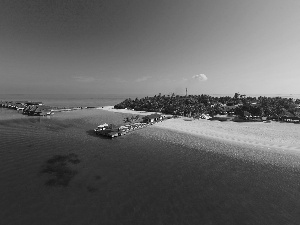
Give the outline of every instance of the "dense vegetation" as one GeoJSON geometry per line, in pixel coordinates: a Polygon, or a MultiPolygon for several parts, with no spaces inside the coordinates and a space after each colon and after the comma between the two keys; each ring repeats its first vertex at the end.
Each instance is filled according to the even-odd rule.
{"type": "Polygon", "coordinates": [[[285,98],[277,97],[265,97],[261,96],[257,98],[255,97],[246,97],[246,95],[240,95],[238,92],[232,97],[227,96],[223,97],[214,97],[207,95],[195,95],[181,96],[173,94],[165,96],[160,94],[153,97],[147,97],[139,99],[127,99],[113,107],[117,109],[123,109],[125,108],[140,111],[149,111],[175,115],[196,117],[202,114],[208,114],[211,116],[218,114],[222,114],[231,113],[240,116],[245,116],[245,114],[253,116],[265,116],[271,118],[279,118],[283,116],[290,116],[288,117],[300,116],[300,108],[299,110],[300,99],[285,98]]]}

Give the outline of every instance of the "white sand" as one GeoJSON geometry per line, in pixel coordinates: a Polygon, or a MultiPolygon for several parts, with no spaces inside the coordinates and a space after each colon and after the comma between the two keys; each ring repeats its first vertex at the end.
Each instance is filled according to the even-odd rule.
{"type": "MultiPolygon", "coordinates": [[[[100,109],[112,112],[119,113],[133,114],[138,115],[142,115],[144,116],[154,114],[155,112],[138,111],[137,111],[125,109],[114,109],[114,106],[103,106],[105,107],[100,107],[96,109],[100,109]]],[[[163,115],[165,115],[164,113],[163,115]]]]}
{"type": "Polygon", "coordinates": [[[157,127],[164,128],[186,133],[225,140],[228,141],[249,144],[269,149],[275,148],[275,149],[299,151],[300,154],[300,124],[273,122],[269,123],[257,122],[248,122],[240,123],[229,121],[225,122],[202,120],[185,121],[183,117],[178,119],[171,119],[163,122],[156,125],[157,127]]]}
{"type": "MultiPolygon", "coordinates": [[[[204,137],[214,138],[227,141],[245,144],[249,144],[267,149],[278,149],[283,151],[288,150],[300,152],[300,124],[287,123],[273,122],[269,123],[257,122],[245,122],[241,123],[229,121],[225,122],[202,120],[192,120],[185,118],[179,118],[177,119],[170,119],[155,125],[157,127],[196,135],[204,137]]],[[[113,112],[126,113],[142,115],[148,115],[154,113],[152,112],[135,111],[123,109],[114,109],[113,106],[107,106],[99,109],[101,109],[113,112]]]]}

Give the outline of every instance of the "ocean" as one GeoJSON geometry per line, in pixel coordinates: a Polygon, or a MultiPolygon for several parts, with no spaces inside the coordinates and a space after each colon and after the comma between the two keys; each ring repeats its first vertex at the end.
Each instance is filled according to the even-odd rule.
{"type": "MultiPolygon", "coordinates": [[[[152,126],[112,140],[93,135],[93,128],[102,123],[122,123],[126,114],[109,112],[98,109],[88,109],[54,114],[51,118],[27,117],[12,110],[0,108],[0,194],[0,218],[1,224],[11,225],[62,224],[223,224],[300,224],[300,157],[296,155],[263,153],[262,150],[174,132],[152,126]]],[[[25,100],[43,101],[46,105],[71,107],[78,106],[96,106],[113,105],[131,96],[38,96],[34,98],[27,95],[14,95],[11,100],[25,100]]],[[[0,96],[4,100],[10,100],[5,96],[0,96]]]]}
{"type": "Polygon", "coordinates": [[[127,95],[123,96],[110,94],[105,95],[89,94],[0,94],[0,101],[20,101],[24,100],[33,101],[40,101],[47,105],[55,107],[70,107],[101,106],[114,105],[121,102],[127,98],[146,97],[143,95],[127,95]]]}

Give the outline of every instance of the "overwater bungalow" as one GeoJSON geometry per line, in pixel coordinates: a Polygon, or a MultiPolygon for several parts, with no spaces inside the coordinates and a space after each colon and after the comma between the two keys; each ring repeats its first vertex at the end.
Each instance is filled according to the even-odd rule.
{"type": "Polygon", "coordinates": [[[25,104],[30,105],[41,105],[39,106],[44,105],[42,102],[28,102],[25,104]]]}
{"type": "Polygon", "coordinates": [[[23,111],[24,110],[26,106],[28,101],[19,101],[15,103],[15,108],[13,109],[16,109],[18,111],[23,111]]]}
{"type": "Polygon", "coordinates": [[[30,108],[27,113],[28,115],[33,116],[35,115],[35,112],[38,107],[38,105],[30,105],[30,108]]]}
{"type": "Polygon", "coordinates": [[[75,107],[71,109],[75,110],[80,110],[84,108],[82,107],[75,107]]]}
{"type": "Polygon", "coordinates": [[[12,102],[10,101],[4,101],[6,102],[2,102],[1,106],[2,104],[2,107],[6,108],[10,107],[8,106],[12,104],[12,102]]]}
{"type": "Polygon", "coordinates": [[[49,106],[45,106],[41,105],[43,106],[37,106],[35,110],[33,115],[40,116],[47,116],[52,114],[51,109],[51,107],[49,106]]]}
{"type": "Polygon", "coordinates": [[[33,106],[31,105],[26,105],[24,109],[23,110],[23,114],[27,114],[28,115],[30,111],[33,106]]]}
{"type": "Polygon", "coordinates": [[[95,129],[94,130],[96,134],[112,138],[119,136],[125,135],[129,132],[137,129],[145,127],[148,124],[144,123],[135,123],[119,126],[113,125],[115,124],[109,124],[105,123],[100,125],[95,129]]]}
{"type": "Polygon", "coordinates": [[[34,104],[28,104],[30,105],[26,105],[22,111],[24,112],[22,113],[28,115],[33,116],[44,116],[51,115],[52,113],[52,108],[49,106],[40,105],[34,104]]]}

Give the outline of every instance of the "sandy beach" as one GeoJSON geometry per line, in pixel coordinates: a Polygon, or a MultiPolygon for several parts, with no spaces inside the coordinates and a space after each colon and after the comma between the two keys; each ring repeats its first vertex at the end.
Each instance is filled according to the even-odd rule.
{"type": "Polygon", "coordinates": [[[104,107],[100,107],[96,109],[101,109],[107,111],[118,113],[121,113],[132,114],[144,116],[149,115],[154,113],[152,112],[141,111],[137,111],[126,109],[114,109],[114,106],[102,106],[104,107]]]}
{"type": "MultiPolygon", "coordinates": [[[[202,119],[198,120],[193,120],[189,118],[181,117],[182,118],[170,119],[154,125],[156,127],[203,137],[213,138],[234,143],[245,144],[255,146],[264,149],[275,149],[281,151],[287,151],[300,152],[300,124],[273,122],[269,123],[257,122],[236,122],[228,121],[224,122],[216,121],[211,121],[202,119]]],[[[112,112],[142,115],[148,115],[154,112],[135,111],[124,109],[114,109],[113,106],[107,106],[100,109],[112,112]]]]}
{"type": "Polygon", "coordinates": [[[196,135],[219,139],[226,141],[253,145],[259,147],[263,147],[267,149],[276,149],[296,151],[300,151],[300,127],[298,124],[274,122],[269,123],[255,122],[242,123],[230,122],[224,122],[204,120],[195,120],[189,121],[184,118],[180,118],[176,119],[171,119],[155,125],[158,127],[177,131],[196,135]]]}

